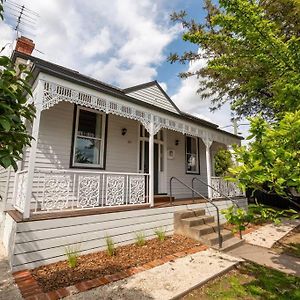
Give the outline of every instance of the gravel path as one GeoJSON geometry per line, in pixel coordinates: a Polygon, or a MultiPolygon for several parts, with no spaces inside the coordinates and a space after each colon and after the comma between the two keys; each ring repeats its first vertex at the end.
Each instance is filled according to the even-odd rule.
{"type": "Polygon", "coordinates": [[[11,300],[17,300],[22,299],[21,295],[18,288],[15,284],[12,276],[10,270],[8,262],[4,253],[4,249],[2,244],[0,242],[0,299],[11,300]]]}
{"type": "Polygon", "coordinates": [[[115,300],[120,299],[125,300],[144,300],[152,299],[167,300],[181,295],[223,272],[225,272],[236,264],[241,260],[214,250],[208,249],[176,260],[137,274],[126,279],[116,282],[82,293],[64,298],[70,300],[85,300],[100,299],[115,300]]]}
{"type": "Polygon", "coordinates": [[[269,224],[262,227],[250,233],[243,235],[244,240],[248,243],[254,245],[267,248],[272,248],[273,245],[279,240],[300,224],[300,220],[299,219],[297,220],[287,220],[283,221],[280,225],[269,224]]]}

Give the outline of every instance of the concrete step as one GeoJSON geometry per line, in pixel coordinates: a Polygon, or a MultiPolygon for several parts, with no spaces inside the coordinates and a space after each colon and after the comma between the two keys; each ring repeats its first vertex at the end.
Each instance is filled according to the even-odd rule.
{"type": "Polygon", "coordinates": [[[212,216],[203,215],[201,216],[185,218],[182,219],[182,222],[184,226],[191,227],[199,225],[213,223],[214,221],[214,217],[212,216]]]}
{"type": "Polygon", "coordinates": [[[215,247],[215,248],[224,252],[226,252],[237,248],[243,245],[245,242],[244,240],[236,237],[233,237],[227,240],[222,243],[222,248],[215,247]]]}
{"type": "MultiPolygon", "coordinates": [[[[201,240],[206,244],[210,246],[218,245],[219,241],[218,233],[216,232],[208,234],[207,234],[200,237],[201,240]]],[[[221,231],[221,235],[224,243],[227,239],[228,240],[233,237],[233,233],[232,232],[228,230],[222,229],[221,231]]]]}
{"type": "MultiPolygon", "coordinates": [[[[201,236],[206,235],[210,233],[217,232],[218,227],[217,223],[211,223],[207,224],[203,224],[191,227],[191,229],[193,232],[199,236],[201,236]]],[[[220,229],[223,229],[223,225],[221,223],[220,225],[220,229]]]]}
{"type": "Polygon", "coordinates": [[[185,219],[188,218],[201,216],[205,215],[205,210],[203,209],[196,209],[194,210],[185,210],[174,212],[174,219],[179,220],[185,219]]]}

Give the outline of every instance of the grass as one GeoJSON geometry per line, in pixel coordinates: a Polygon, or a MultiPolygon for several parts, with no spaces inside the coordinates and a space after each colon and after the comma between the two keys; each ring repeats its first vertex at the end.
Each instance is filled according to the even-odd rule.
{"type": "Polygon", "coordinates": [[[107,253],[109,256],[113,256],[117,253],[116,252],[115,246],[113,240],[110,236],[106,236],[105,239],[106,241],[107,253]]]}
{"type": "Polygon", "coordinates": [[[155,234],[159,240],[159,241],[163,242],[166,238],[166,233],[165,228],[164,230],[161,226],[161,228],[157,228],[154,232],[155,232],[155,234]]]}
{"type": "Polygon", "coordinates": [[[71,268],[75,268],[77,266],[78,258],[80,254],[79,245],[70,245],[65,247],[65,254],[67,258],[68,264],[71,268]]]}
{"type": "Polygon", "coordinates": [[[194,300],[198,299],[209,300],[217,299],[228,300],[234,299],[249,300],[261,299],[280,300],[293,300],[300,299],[300,278],[283,273],[275,270],[251,263],[244,263],[236,270],[232,271],[218,279],[208,284],[203,287],[193,291],[182,299],[187,300],[194,300]]]}
{"type": "Polygon", "coordinates": [[[145,234],[142,232],[138,232],[137,234],[136,232],[135,243],[138,246],[144,246],[146,242],[145,234]]]}

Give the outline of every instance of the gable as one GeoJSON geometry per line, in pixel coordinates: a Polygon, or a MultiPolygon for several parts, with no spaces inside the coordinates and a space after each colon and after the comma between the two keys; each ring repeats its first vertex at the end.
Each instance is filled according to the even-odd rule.
{"type": "Polygon", "coordinates": [[[165,93],[160,86],[156,83],[149,86],[145,85],[141,85],[140,87],[135,87],[124,90],[127,95],[157,107],[170,111],[174,113],[180,114],[179,110],[176,106],[171,100],[165,93]]]}

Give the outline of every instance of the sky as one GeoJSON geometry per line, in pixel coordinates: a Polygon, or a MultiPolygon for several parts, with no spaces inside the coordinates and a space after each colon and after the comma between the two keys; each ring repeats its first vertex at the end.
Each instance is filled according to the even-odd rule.
{"type": "MultiPolygon", "coordinates": [[[[128,87],[153,80],[157,80],[163,88],[180,109],[217,124],[221,127],[228,126],[224,129],[232,132],[230,107],[226,105],[214,113],[210,112],[210,105],[209,100],[203,101],[196,92],[198,85],[197,78],[192,78],[185,80],[179,78],[177,73],[201,67],[201,62],[197,62],[192,65],[171,64],[166,60],[170,52],[182,53],[186,50],[199,51],[195,45],[182,41],[181,36],[183,31],[181,25],[172,23],[169,16],[174,11],[186,10],[189,17],[201,21],[205,16],[202,0],[91,0],[87,1],[75,0],[7,0],[4,6],[5,12],[5,21],[0,23],[0,46],[10,43],[16,39],[16,33],[13,29],[16,24],[16,16],[19,10],[15,5],[22,5],[38,14],[38,17],[26,10],[23,21],[35,19],[33,28],[24,25],[20,27],[22,34],[34,40],[36,48],[32,55],[36,56],[78,71],[82,73],[122,88],[128,87]]],[[[14,46],[10,44],[5,51],[10,52],[14,46]]],[[[239,131],[244,135],[246,128],[241,127],[239,131]]]]}

